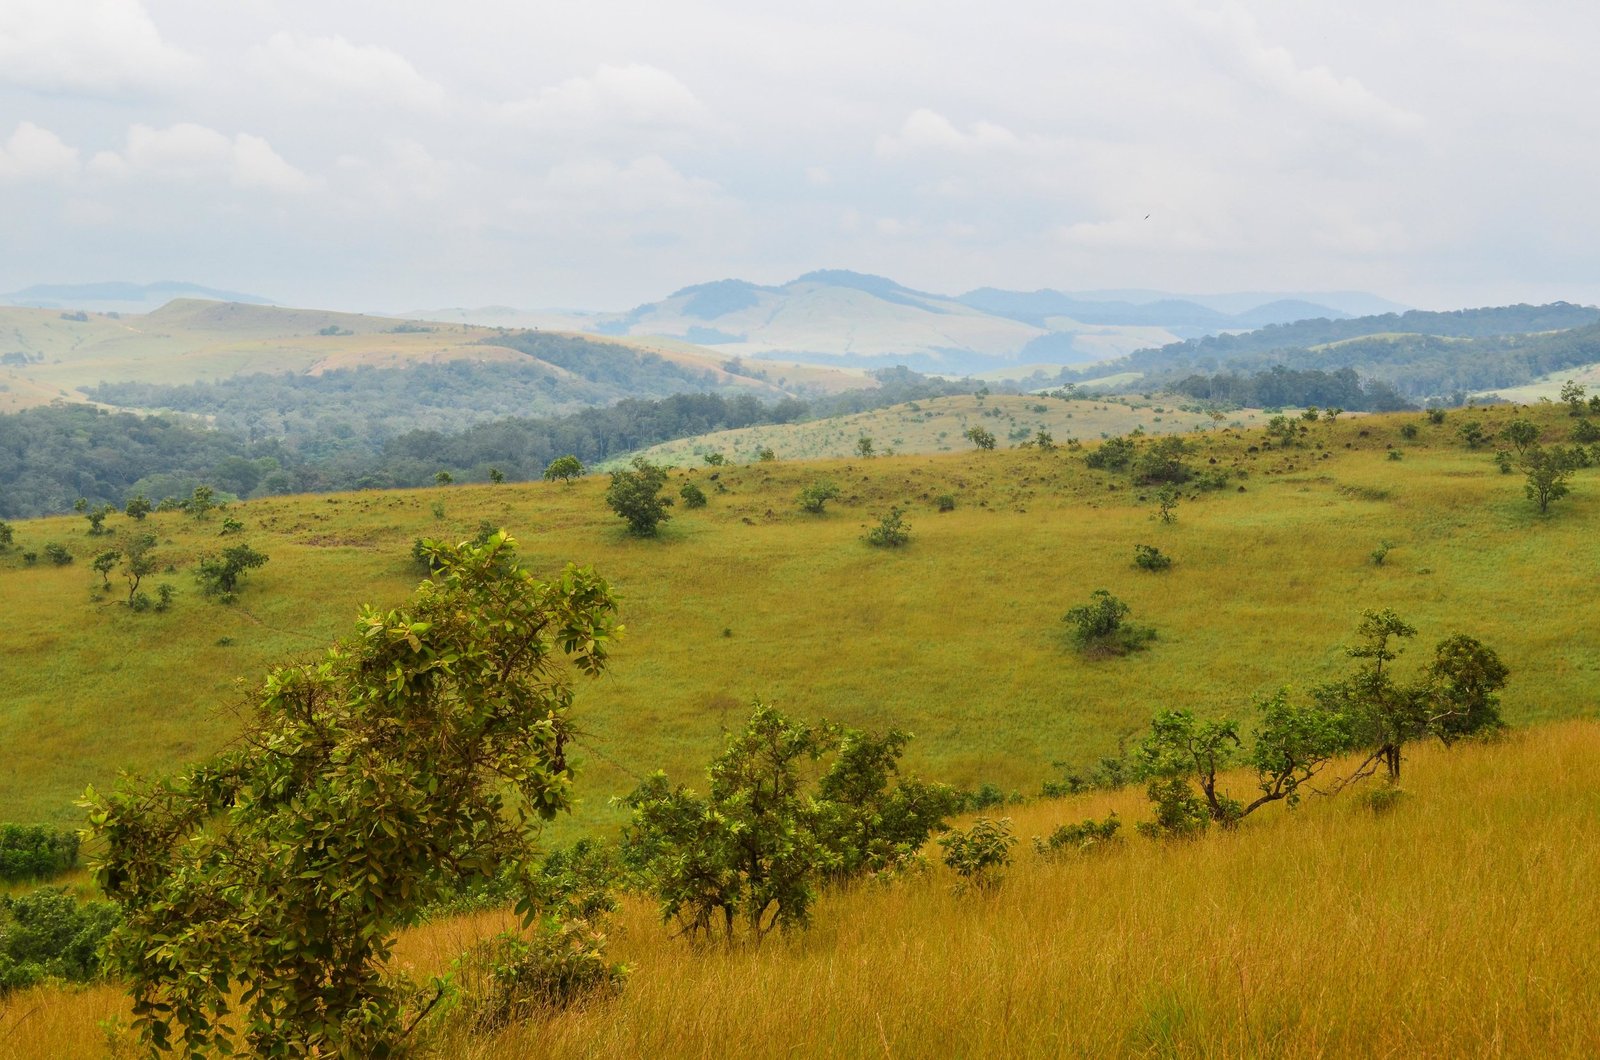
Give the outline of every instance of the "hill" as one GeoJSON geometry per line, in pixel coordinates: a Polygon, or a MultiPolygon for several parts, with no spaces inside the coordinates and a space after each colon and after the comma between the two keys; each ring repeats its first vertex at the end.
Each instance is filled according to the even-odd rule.
{"type": "MultiPolygon", "coordinates": [[[[419,577],[409,552],[419,536],[468,537],[482,521],[508,527],[544,571],[572,560],[594,564],[620,588],[629,632],[608,679],[582,690],[584,825],[616,819],[606,800],[655,767],[690,771],[718,731],[759,695],[801,714],[913,730],[916,769],[961,784],[1034,791],[1058,761],[1094,761],[1161,705],[1227,711],[1286,682],[1302,687],[1337,673],[1359,608],[1395,607],[1434,640],[1460,629],[1494,646],[1516,675],[1504,698],[1515,724],[1594,712],[1600,655],[1588,635],[1600,497],[1592,470],[1580,472],[1571,497],[1541,519],[1523,496],[1521,482],[1457,440],[1458,413],[1439,426],[1413,414],[1319,422],[1295,449],[1263,448],[1261,432],[1229,429],[1192,436],[1191,465],[1231,475],[1227,489],[1187,494],[1171,526],[1156,521],[1153,496],[1120,473],[1090,470],[1079,451],[1008,450],[676,470],[669,491],[692,479],[710,496],[706,509],[676,508],[661,540],[629,539],[602,501],[605,480],[265,498],[230,507],[243,531],[219,538],[220,517],[150,516],[163,580],[180,592],[172,611],[130,615],[87,565],[104,544],[78,516],[15,523],[18,547],[0,558],[0,593],[8,603],[8,631],[0,658],[0,743],[12,749],[0,767],[0,819],[71,821],[71,799],[121,769],[156,770],[213,750],[231,734],[235,684],[346,631],[359,603],[399,601],[419,577]],[[1084,662],[1064,647],[1061,615],[1102,586],[1123,597],[1160,638],[1148,653],[1102,665],[1084,662]],[[205,602],[189,574],[197,557],[243,540],[271,557],[231,608],[205,602]],[[859,539],[894,504],[907,510],[911,546],[885,554],[859,539]],[[842,495],[821,518],[798,511],[796,494],[817,478],[835,481],[842,495]],[[1155,544],[1177,561],[1166,576],[1132,567],[1135,543],[1155,544]],[[69,549],[77,562],[58,568],[42,557],[49,541],[69,549]],[[1386,540],[1394,546],[1380,567],[1368,555],[1386,540]],[[1421,422],[1416,440],[1401,437],[1401,425],[1421,422]]],[[[1564,409],[1530,409],[1551,442],[1572,426],[1564,409]]],[[[1506,406],[1470,412],[1491,433],[1518,412],[1506,406]]],[[[114,515],[108,525],[120,535],[131,521],[114,515]]]]}
{"type": "MultiPolygon", "coordinates": [[[[1184,433],[1215,425],[1212,417],[1193,406],[1178,408],[1155,401],[1105,400],[1066,400],[1050,397],[995,394],[980,398],[970,395],[933,398],[850,415],[809,421],[738,428],[675,440],[647,448],[644,456],[669,463],[696,464],[708,453],[719,453],[731,460],[748,460],[761,448],[771,448],[780,459],[844,458],[855,454],[860,437],[872,439],[876,450],[900,453],[932,453],[970,450],[973,444],[962,435],[970,426],[984,427],[1006,445],[1027,441],[1042,429],[1063,445],[1071,438],[1087,442],[1136,431],[1152,434],[1184,433]]],[[[1237,427],[1264,424],[1266,416],[1254,409],[1230,413],[1226,419],[1237,427]]]]}
{"type": "Polygon", "coordinates": [[[0,294],[0,305],[124,313],[141,313],[151,311],[174,299],[191,298],[254,304],[272,304],[270,299],[234,291],[221,290],[186,282],[166,281],[144,284],[114,281],[88,284],[40,284],[7,294],[0,294]]]}

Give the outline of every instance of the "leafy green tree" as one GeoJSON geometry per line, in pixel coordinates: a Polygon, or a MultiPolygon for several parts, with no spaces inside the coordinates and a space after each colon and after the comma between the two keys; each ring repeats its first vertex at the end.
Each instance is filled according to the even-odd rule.
{"type": "Polygon", "coordinates": [[[966,830],[951,830],[936,841],[944,850],[944,863],[956,873],[959,879],[956,891],[963,892],[970,889],[985,892],[995,890],[1002,883],[1004,869],[1011,864],[1011,848],[1018,842],[1011,828],[1011,818],[994,819],[979,816],[966,830]]]}
{"type": "Polygon", "coordinates": [[[993,450],[996,445],[995,435],[981,426],[973,425],[963,432],[963,436],[973,443],[978,450],[993,450]]]}
{"type": "Polygon", "coordinates": [[[1529,420],[1519,418],[1511,421],[1499,432],[1499,436],[1512,444],[1520,457],[1530,446],[1537,444],[1540,436],[1539,428],[1529,420]]]}
{"type": "Polygon", "coordinates": [[[1110,594],[1109,590],[1099,589],[1094,591],[1089,603],[1070,609],[1063,618],[1072,628],[1072,638],[1078,649],[1089,655],[1120,655],[1143,649],[1157,636],[1152,628],[1138,626],[1125,621],[1131,610],[1128,604],[1110,594]]]}
{"type": "Polygon", "coordinates": [[[224,602],[231,602],[246,572],[264,566],[268,561],[268,556],[255,550],[246,544],[240,543],[224,550],[221,554],[202,557],[196,568],[196,576],[205,595],[218,597],[224,602]]]}
{"type": "Polygon", "coordinates": [[[1136,452],[1136,443],[1131,439],[1119,436],[1110,438],[1104,441],[1095,449],[1090,451],[1085,457],[1085,465],[1093,469],[1115,471],[1126,469],[1132,461],[1136,452]]]}
{"type": "Polygon", "coordinates": [[[1480,421],[1470,420],[1458,425],[1457,432],[1469,449],[1475,450],[1488,442],[1489,437],[1480,421]]]}
{"type": "Polygon", "coordinates": [[[699,508],[707,506],[707,499],[705,493],[696,483],[687,482],[680,488],[680,496],[683,500],[686,508],[699,508]]]}
{"type": "Polygon", "coordinates": [[[211,487],[203,484],[195,487],[190,497],[181,503],[182,509],[188,514],[197,519],[203,519],[220,506],[215,499],[215,490],[211,487]]]}
{"type": "Polygon", "coordinates": [[[910,525],[903,520],[904,511],[898,506],[893,506],[876,527],[871,528],[863,538],[871,546],[895,548],[903,546],[909,542],[910,532],[910,525]]]}
{"type": "Polygon", "coordinates": [[[1269,439],[1286,448],[1297,444],[1302,427],[1293,420],[1283,415],[1277,415],[1270,418],[1265,429],[1269,439]]]}
{"type": "Polygon", "coordinates": [[[864,435],[857,439],[855,450],[856,454],[864,458],[870,458],[874,456],[875,452],[873,439],[864,435]]]}
{"type": "Polygon", "coordinates": [[[1192,469],[1182,460],[1189,448],[1186,442],[1175,436],[1167,436],[1151,443],[1133,462],[1133,478],[1141,484],[1176,484],[1188,481],[1193,475],[1192,469]]]}
{"type": "MultiPolygon", "coordinates": [[[[438,573],[397,610],[362,610],[354,637],[333,647],[322,660],[274,669],[252,698],[250,719],[233,748],[171,780],[86,797],[91,831],[105,851],[93,868],[99,885],[126,913],[107,950],[133,994],[134,1026],[148,1050],[176,1048],[193,1055],[242,1050],[273,1056],[394,1056],[404,1049],[408,1032],[444,991],[409,982],[391,960],[395,934],[460,880],[489,879],[503,872],[535,871],[534,844],[539,823],[570,807],[573,688],[561,655],[581,674],[601,674],[618,627],[610,588],[591,569],[570,566],[551,582],[540,582],[519,563],[513,541],[499,532],[483,545],[435,546],[438,573]]],[[[533,897],[518,902],[526,925],[539,913],[533,897]]]]}
{"type": "Polygon", "coordinates": [[[129,586],[127,604],[133,606],[143,579],[156,571],[157,565],[153,552],[157,542],[156,535],[146,532],[127,535],[122,542],[122,573],[129,586]]]}
{"type": "Polygon", "coordinates": [[[1155,572],[1161,572],[1170,569],[1173,561],[1170,556],[1163,554],[1157,547],[1137,543],[1134,547],[1135,553],[1134,564],[1140,569],[1155,572]]]}
{"type": "Polygon", "coordinates": [[[708,466],[724,466],[726,463],[726,455],[720,452],[711,452],[704,454],[703,459],[708,466]]]}
{"type": "Polygon", "coordinates": [[[142,494],[137,494],[127,500],[124,511],[127,516],[137,521],[143,521],[153,509],[150,500],[142,494]]]}
{"type": "Polygon", "coordinates": [[[1456,633],[1436,645],[1434,658],[1425,671],[1425,689],[1426,723],[1428,732],[1448,745],[1461,738],[1496,731],[1505,726],[1499,712],[1498,693],[1509,677],[1509,671],[1494,651],[1470,636],[1456,633]]]}
{"type": "Polygon", "coordinates": [[[1585,404],[1586,387],[1569,378],[1562,386],[1559,395],[1561,401],[1569,406],[1569,415],[1578,416],[1584,412],[1585,404]]]}
{"type": "Polygon", "coordinates": [[[774,450],[769,446],[762,446],[756,450],[756,457],[759,462],[771,462],[776,460],[776,455],[774,450]]]}
{"type": "Polygon", "coordinates": [[[504,483],[506,476],[498,467],[491,466],[487,470],[488,476],[492,484],[498,485],[504,483]]]}
{"type": "Polygon", "coordinates": [[[1172,524],[1176,519],[1175,513],[1181,499],[1181,493],[1178,487],[1169,481],[1162,485],[1155,493],[1159,517],[1163,523],[1172,524]]]}
{"type": "Polygon", "coordinates": [[[1521,467],[1525,475],[1525,494],[1530,501],[1534,502],[1541,514],[1546,513],[1551,503],[1567,496],[1571,492],[1567,483],[1571,476],[1571,465],[1559,448],[1546,449],[1535,445],[1523,454],[1521,467]]]}
{"type": "Polygon", "coordinates": [[[667,480],[667,471],[639,456],[632,459],[632,468],[610,472],[611,482],[605,495],[606,502],[618,516],[627,521],[630,533],[639,536],[655,536],[660,523],[671,519],[666,509],[673,504],[672,498],[659,495],[667,480]]]}
{"type": "Polygon", "coordinates": [[[1377,765],[1384,766],[1391,781],[1399,779],[1403,746],[1418,735],[1425,715],[1416,689],[1396,682],[1387,666],[1403,652],[1400,642],[1416,635],[1416,629],[1391,609],[1363,609],[1357,629],[1358,643],[1346,649],[1346,656],[1359,661],[1357,671],[1346,679],[1323,685],[1312,691],[1322,708],[1346,717],[1352,747],[1368,751],[1368,757],[1351,777],[1358,777],[1377,765]]]}
{"type": "Polygon", "coordinates": [[[830,481],[817,479],[802,488],[799,494],[798,501],[800,507],[803,511],[813,514],[823,514],[826,503],[842,495],[838,486],[830,481]]]}
{"type": "Polygon", "coordinates": [[[69,565],[75,560],[72,552],[64,546],[56,542],[49,542],[44,545],[44,552],[54,565],[61,566],[69,565]]]}
{"type": "Polygon", "coordinates": [[[434,474],[434,484],[440,486],[445,486],[453,483],[453,476],[448,470],[440,470],[434,474]]]}
{"type": "Polygon", "coordinates": [[[98,552],[91,561],[91,568],[103,578],[103,588],[110,589],[109,575],[115,569],[122,558],[122,553],[115,549],[109,549],[98,552]]]}
{"type": "Polygon", "coordinates": [[[585,470],[583,463],[574,455],[568,454],[552,460],[545,470],[543,476],[545,481],[553,481],[560,480],[566,485],[570,486],[573,479],[582,476],[585,470]]]}
{"type": "Polygon", "coordinates": [[[80,904],[66,887],[41,887],[25,894],[0,896],[0,998],[9,991],[53,980],[84,982],[98,978],[102,971],[100,950],[103,939],[113,930],[120,917],[116,904],[99,901],[80,904]]]}
{"type": "Polygon", "coordinates": [[[1570,437],[1573,442],[1579,444],[1592,444],[1600,441],[1600,425],[1596,425],[1592,419],[1582,418],[1572,429],[1570,437]]]}
{"type": "Polygon", "coordinates": [[[723,751],[709,767],[710,788],[705,798],[655,773],[625,799],[633,814],[623,842],[623,860],[639,882],[659,899],[663,920],[676,922],[683,933],[734,939],[739,931],[758,941],[776,928],[805,926],[819,888],[826,882],[891,869],[909,859],[956,806],[956,794],[945,786],[898,778],[898,761],[910,736],[895,730],[880,736],[828,724],[807,725],[759,702],[742,731],[726,735],[723,751]],[[832,754],[832,763],[814,783],[807,782],[817,763],[832,754]]]}
{"type": "Polygon", "coordinates": [[[1043,428],[1037,429],[1032,443],[1041,451],[1047,452],[1053,450],[1057,447],[1052,434],[1043,428]]]}
{"type": "Polygon", "coordinates": [[[104,521],[110,514],[114,514],[116,510],[114,506],[109,504],[102,504],[88,509],[84,514],[89,524],[88,535],[93,536],[101,536],[111,532],[104,525],[104,521]]]}

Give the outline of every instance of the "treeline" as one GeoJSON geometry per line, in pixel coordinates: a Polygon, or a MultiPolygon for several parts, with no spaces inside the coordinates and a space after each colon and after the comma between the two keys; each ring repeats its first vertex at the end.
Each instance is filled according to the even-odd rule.
{"type": "Polygon", "coordinates": [[[202,482],[237,497],[361,488],[415,487],[433,483],[437,471],[448,470],[457,481],[485,481],[492,465],[510,480],[538,478],[551,459],[570,453],[589,464],[640,448],[715,430],[800,421],[969,391],[971,383],[929,379],[900,368],[879,372],[880,387],[826,398],[764,402],[751,395],[681,394],[655,400],[631,399],[555,417],[509,417],[451,432],[440,429],[409,429],[375,444],[359,444],[355,428],[330,415],[326,431],[314,437],[252,437],[239,429],[213,428],[179,418],[110,412],[84,405],[57,405],[0,416],[0,518],[24,518],[70,511],[78,498],[121,506],[131,495],[142,494],[152,500],[187,496],[202,482]],[[316,444],[317,439],[343,432],[345,445],[316,444]]]}
{"type": "Polygon", "coordinates": [[[1404,410],[1415,406],[1389,384],[1372,378],[1364,382],[1353,368],[1345,368],[1330,372],[1315,370],[1296,370],[1277,365],[1266,371],[1252,374],[1222,373],[1211,376],[1196,374],[1185,377],[1172,386],[1174,390],[1203,401],[1246,407],[1268,408],[1313,406],[1358,411],[1384,412],[1404,410]]]}

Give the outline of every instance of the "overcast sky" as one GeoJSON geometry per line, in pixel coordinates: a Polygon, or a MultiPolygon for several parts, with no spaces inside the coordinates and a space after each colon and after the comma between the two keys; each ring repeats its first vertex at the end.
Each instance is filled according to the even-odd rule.
{"type": "Polygon", "coordinates": [[[1556,298],[1600,302],[1600,4],[1463,0],[1044,0],[1033,2],[675,0],[651,3],[397,0],[0,0],[0,291],[42,282],[182,279],[309,305],[370,310],[489,304],[623,308],[688,284],[730,276],[775,283],[820,266],[877,272],[922,289],[1156,287],[1180,291],[1362,289],[1429,308],[1556,298]]]}

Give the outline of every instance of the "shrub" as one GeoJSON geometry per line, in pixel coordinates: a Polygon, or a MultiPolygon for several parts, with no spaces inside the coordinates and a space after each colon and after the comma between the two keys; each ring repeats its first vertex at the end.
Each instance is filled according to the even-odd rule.
{"type": "Polygon", "coordinates": [[[993,819],[980,817],[966,830],[952,830],[936,841],[944,850],[943,862],[960,877],[955,890],[959,893],[971,889],[987,891],[997,888],[1001,882],[1003,869],[1011,863],[1011,849],[1017,841],[1012,831],[1010,818],[993,819]]]}
{"type": "Polygon", "coordinates": [[[4,551],[12,546],[14,542],[14,530],[12,526],[3,520],[0,520],[0,551],[4,551]]]}
{"type": "Polygon", "coordinates": [[[1419,431],[1417,425],[1413,423],[1406,423],[1400,429],[1401,437],[1407,440],[1413,440],[1418,437],[1419,431]]]}
{"type": "Polygon", "coordinates": [[[841,494],[839,487],[831,482],[819,479],[802,488],[798,497],[799,506],[803,511],[814,514],[822,514],[827,501],[838,498],[841,494]]]}
{"type": "Polygon", "coordinates": [[[680,489],[680,496],[686,507],[691,509],[705,507],[707,503],[707,499],[703,490],[696,484],[692,482],[686,482],[680,489]]]}
{"type": "Polygon", "coordinates": [[[0,897],[0,996],[13,989],[19,989],[50,980],[86,982],[101,974],[100,944],[119,922],[121,916],[114,902],[79,903],[65,888],[42,887],[23,895],[0,897]]]}
{"type": "Polygon", "coordinates": [[[136,494],[127,501],[124,511],[127,516],[136,520],[141,521],[147,517],[152,510],[152,505],[148,498],[141,494],[136,494]]]}
{"type": "Polygon", "coordinates": [[[954,495],[946,493],[938,496],[935,501],[937,510],[942,513],[954,510],[956,506],[956,500],[954,495]]]}
{"type": "Polygon", "coordinates": [[[974,425],[963,432],[963,436],[973,443],[980,450],[993,450],[996,445],[996,438],[994,434],[980,426],[974,425]]]}
{"type": "Polygon", "coordinates": [[[611,483],[605,495],[606,502],[616,514],[628,523],[629,532],[637,536],[647,537],[656,535],[660,523],[671,519],[666,510],[673,502],[671,498],[659,495],[667,480],[666,471],[641,457],[635,457],[632,462],[632,470],[611,471],[611,483]]]}
{"type": "Polygon", "coordinates": [[[1189,449],[1185,442],[1176,436],[1168,436],[1152,443],[1133,461],[1133,478],[1141,484],[1176,484],[1188,481],[1192,476],[1192,470],[1182,459],[1189,449]]]}
{"type": "Polygon", "coordinates": [[[726,464],[726,458],[724,454],[720,452],[712,452],[704,454],[703,459],[708,466],[722,466],[726,464]]]}
{"type": "Polygon", "coordinates": [[[901,547],[909,541],[910,525],[904,522],[902,509],[895,505],[883,518],[878,526],[869,530],[863,539],[870,545],[877,547],[901,547]]]}
{"type": "Polygon", "coordinates": [[[0,881],[10,882],[47,879],[70,870],[78,863],[79,839],[75,832],[57,830],[41,825],[0,824],[0,881]]]}
{"type": "Polygon", "coordinates": [[[605,934],[586,922],[547,917],[526,937],[506,931],[472,948],[456,962],[454,979],[463,1009],[475,1033],[487,1033],[533,1017],[566,1008],[587,997],[611,995],[620,990],[627,973],[626,967],[605,961],[605,934]]]}
{"type": "Polygon", "coordinates": [[[1170,556],[1165,555],[1156,547],[1143,544],[1137,544],[1133,547],[1135,552],[1134,563],[1140,569],[1155,572],[1165,571],[1171,568],[1173,562],[1170,556]]]}
{"type": "Polygon", "coordinates": [[[1088,453],[1085,458],[1086,465],[1091,469],[1118,471],[1127,468],[1133,459],[1137,447],[1130,438],[1114,437],[1102,442],[1100,446],[1088,453]]]}
{"type": "Polygon", "coordinates": [[[1384,565],[1388,553],[1395,547],[1393,543],[1387,540],[1383,540],[1378,547],[1370,553],[1370,557],[1375,565],[1380,566],[1384,565]]]}
{"type": "Polygon", "coordinates": [[[1090,603],[1069,610],[1063,618],[1072,628],[1072,638],[1079,649],[1088,655],[1122,655],[1145,648],[1156,636],[1154,629],[1129,624],[1124,621],[1130,611],[1129,605],[1102,589],[1094,591],[1090,603]]]}
{"type": "Polygon", "coordinates": [[[1387,459],[1391,461],[1401,461],[1403,458],[1403,454],[1400,449],[1390,448],[1387,452],[1387,459]]]}
{"type": "Polygon", "coordinates": [[[56,566],[63,566],[71,564],[74,558],[71,552],[59,543],[51,542],[44,545],[44,553],[56,566]]]}
{"type": "Polygon", "coordinates": [[[269,557],[242,543],[229,547],[219,556],[203,556],[196,569],[196,576],[204,595],[218,597],[224,602],[231,602],[236,591],[246,572],[264,566],[269,557]]]}
{"type": "Polygon", "coordinates": [[[1446,419],[1446,413],[1444,409],[1440,408],[1433,408],[1428,410],[1427,415],[1428,421],[1434,425],[1440,425],[1444,423],[1446,419]]]}
{"type": "Polygon", "coordinates": [[[223,536],[235,534],[243,531],[244,525],[241,521],[232,516],[225,516],[219,532],[219,536],[223,536]]]}
{"type": "Polygon", "coordinates": [[[1088,853],[1121,841],[1119,833],[1122,821],[1114,811],[1102,821],[1087,819],[1077,824],[1064,824],[1059,826],[1046,837],[1034,836],[1032,842],[1036,852],[1042,856],[1053,858],[1072,853],[1088,853]]]}
{"type": "Polygon", "coordinates": [[[1580,419],[1571,432],[1571,440],[1576,443],[1583,444],[1589,444],[1600,441],[1600,428],[1589,418],[1580,419]]]}

